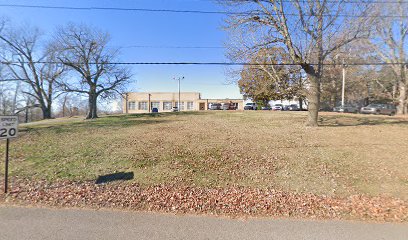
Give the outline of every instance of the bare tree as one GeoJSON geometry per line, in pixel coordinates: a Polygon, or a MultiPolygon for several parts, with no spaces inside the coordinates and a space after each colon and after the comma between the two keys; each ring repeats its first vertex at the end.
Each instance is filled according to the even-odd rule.
{"type": "Polygon", "coordinates": [[[264,48],[268,46],[273,46],[285,48],[291,59],[290,63],[299,65],[307,75],[309,81],[307,94],[308,106],[308,118],[306,124],[309,126],[318,126],[318,115],[320,100],[320,84],[323,71],[324,61],[332,52],[341,48],[355,40],[366,36],[364,31],[365,24],[356,24],[357,21],[347,21],[343,16],[346,11],[348,15],[363,16],[365,9],[358,6],[354,8],[346,7],[343,0],[336,1],[324,0],[294,0],[290,1],[280,0],[231,0],[226,2],[230,9],[237,9],[244,10],[244,13],[236,14],[231,15],[227,21],[229,30],[233,33],[238,30],[240,35],[250,33],[258,39],[255,44],[245,47],[250,49],[259,48],[264,48]]]}
{"type": "Polygon", "coordinates": [[[88,102],[89,110],[86,118],[89,119],[97,118],[97,101],[100,96],[104,98],[109,97],[113,95],[126,85],[131,77],[130,71],[126,68],[113,64],[117,59],[118,51],[109,49],[108,44],[110,39],[108,34],[85,25],[79,25],[70,24],[59,28],[55,35],[53,43],[54,49],[59,52],[58,59],[63,64],[71,69],[76,75],[76,80],[60,82],[60,85],[64,91],[85,94],[88,96],[88,102]]]}
{"type": "Polygon", "coordinates": [[[398,93],[397,99],[398,103],[398,114],[407,114],[407,93],[408,89],[407,84],[407,66],[404,64],[407,59],[406,46],[407,48],[408,19],[405,17],[408,13],[408,4],[403,1],[386,3],[379,5],[373,11],[373,16],[377,16],[372,23],[374,33],[367,42],[381,60],[391,64],[391,68],[396,78],[395,85],[395,89],[398,93]],[[391,14],[402,16],[397,18],[386,18],[380,16],[382,15],[393,15],[391,14]]]}
{"type": "MultiPolygon", "coordinates": [[[[57,116],[62,117],[71,117],[78,114],[77,113],[76,109],[78,110],[81,105],[80,98],[81,97],[76,94],[72,93],[65,93],[59,98],[58,105],[58,109],[56,113],[57,116]]],[[[85,112],[84,115],[86,114],[85,112]]]]}
{"type": "Polygon", "coordinates": [[[2,115],[13,114],[14,114],[15,110],[17,107],[17,97],[18,88],[18,84],[16,84],[14,88],[13,88],[9,82],[7,85],[4,82],[0,82],[0,111],[2,115]]]}
{"type": "Polygon", "coordinates": [[[72,116],[71,107],[69,107],[69,102],[70,98],[68,97],[71,97],[67,94],[65,94],[62,98],[60,105],[61,111],[61,113],[62,117],[66,117],[68,113],[71,117],[72,116]]]}
{"type": "MultiPolygon", "coordinates": [[[[21,83],[7,80],[8,76],[7,71],[2,63],[0,66],[0,114],[5,115],[10,114],[14,114],[15,110],[17,107],[17,99],[18,93],[20,89],[20,84],[21,83]]],[[[0,17],[0,35],[4,34],[4,28],[6,24],[6,19],[0,17]]],[[[5,53],[4,50],[4,46],[1,46],[0,53],[1,58],[4,58],[5,53]]]]}
{"type": "Polygon", "coordinates": [[[20,108],[16,111],[17,114],[21,114],[20,113],[24,115],[24,122],[27,123],[33,121],[33,109],[35,112],[36,106],[36,100],[32,95],[24,94],[23,93],[23,98],[19,101],[23,102],[24,106],[20,108]]]}
{"type": "Polygon", "coordinates": [[[0,35],[0,39],[5,43],[7,54],[3,57],[3,61],[7,64],[10,75],[13,81],[20,81],[28,85],[32,90],[23,92],[23,93],[31,96],[39,102],[44,120],[52,117],[52,106],[53,100],[57,97],[55,94],[55,86],[56,80],[62,77],[63,68],[53,63],[53,55],[41,48],[39,41],[41,35],[38,29],[25,26],[24,28],[10,30],[5,34],[0,35]],[[45,60],[46,63],[37,63],[45,60]]]}

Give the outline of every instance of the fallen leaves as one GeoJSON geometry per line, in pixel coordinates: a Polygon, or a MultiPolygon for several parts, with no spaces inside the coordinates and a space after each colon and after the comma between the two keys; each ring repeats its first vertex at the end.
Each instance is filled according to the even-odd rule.
{"type": "Polygon", "coordinates": [[[233,216],[271,216],[280,217],[285,216],[305,218],[336,219],[350,219],[384,221],[408,221],[408,203],[399,199],[384,197],[371,197],[356,195],[344,198],[286,192],[273,189],[258,189],[243,187],[234,187],[216,188],[189,186],[181,186],[174,184],[145,187],[135,183],[119,182],[97,185],[93,182],[84,182],[62,181],[51,183],[44,181],[35,182],[15,179],[12,193],[5,195],[0,195],[0,201],[4,201],[25,204],[35,204],[51,206],[70,207],[115,208],[133,210],[143,210],[163,212],[224,215],[233,216]]]}

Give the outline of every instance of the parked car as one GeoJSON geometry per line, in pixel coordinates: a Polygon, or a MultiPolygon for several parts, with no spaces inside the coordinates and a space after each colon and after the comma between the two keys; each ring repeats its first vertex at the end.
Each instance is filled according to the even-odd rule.
{"type": "Polygon", "coordinates": [[[284,106],[281,104],[275,104],[272,108],[272,110],[276,111],[280,111],[284,110],[284,106]]]}
{"type": "Polygon", "coordinates": [[[273,109],[269,106],[264,106],[260,108],[262,109],[260,110],[271,110],[273,109]]]}
{"type": "Polygon", "coordinates": [[[177,108],[176,106],[172,108],[171,111],[174,112],[178,112],[178,106],[177,108]]]}
{"type": "Polygon", "coordinates": [[[387,115],[391,116],[396,114],[397,110],[395,105],[391,104],[369,104],[368,106],[364,107],[361,108],[360,113],[367,114],[380,114],[387,115]]]}
{"type": "Polygon", "coordinates": [[[237,108],[237,104],[232,102],[228,103],[223,103],[222,106],[222,110],[236,110],[237,108]]]}
{"type": "Polygon", "coordinates": [[[246,103],[244,107],[244,110],[257,110],[257,106],[258,107],[256,103],[246,103]]]}
{"type": "Polygon", "coordinates": [[[229,104],[231,103],[223,103],[222,106],[222,110],[231,110],[231,108],[234,107],[229,104]]]}
{"type": "Polygon", "coordinates": [[[333,108],[333,111],[336,112],[353,113],[358,113],[358,107],[353,105],[347,104],[343,105],[345,106],[338,106],[333,108]]]}
{"type": "Polygon", "coordinates": [[[212,105],[211,103],[210,110],[221,110],[222,109],[222,105],[219,103],[213,103],[212,105]]]}
{"type": "Polygon", "coordinates": [[[296,104],[291,104],[290,106],[289,104],[288,110],[291,111],[299,111],[300,110],[298,105],[296,104]]]}
{"type": "Polygon", "coordinates": [[[292,104],[290,105],[286,105],[283,107],[283,111],[298,111],[299,109],[298,105],[296,104],[292,104]]]}

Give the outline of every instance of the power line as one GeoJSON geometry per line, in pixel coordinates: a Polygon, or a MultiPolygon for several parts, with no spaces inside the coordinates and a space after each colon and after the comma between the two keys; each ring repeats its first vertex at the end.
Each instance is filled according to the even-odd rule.
{"type": "MultiPolygon", "coordinates": [[[[401,1],[393,0],[395,1],[390,1],[384,0],[386,1],[374,0],[365,1],[361,0],[352,0],[348,1],[344,1],[343,3],[349,4],[364,3],[382,4],[389,3],[398,3],[407,4],[408,2],[408,1],[401,1]]],[[[336,1],[328,0],[325,2],[330,3],[339,3],[339,1],[338,0],[336,1]]],[[[290,3],[294,1],[292,0],[283,0],[282,2],[286,3],[290,3]]],[[[308,0],[301,0],[298,2],[304,3],[308,3],[308,0]]]]}
{"type": "Polygon", "coordinates": [[[157,12],[180,13],[188,13],[211,14],[245,14],[241,12],[212,11],[192,10],[187,10],[165,9],[161,9],[139,8],[133,8],[111,7],[97,7],[93,6],[87,7],[82,7],[60,6],[38,5],[9,4],[0,4],[0,7],[5,7],[28,8],[51,9],[74,10],[107,10],[124,11],[128,11],[151,12],[157,12]]]}
{"type": "MultiPolygon", "coordinates": [[[[125,11],[148,12],[178,13],[201,14],[212,14],[235,15],[249,15],[253,12],[250,11],[246,12],[239,12],[217,11],[190,10],[165,9],[136,8],[109,7],[96,7],[92,6],[88,7],[82,7],[60,6],[38,5],[9,4],[0,4],[0,7],[30,8],[45,9],[73,10],[104,10],[125,11]]],[[[391,15],[369,16],[359,16],[347,14],[323,14],[323,16],[331,16],[353,18],[367,17],[398,18],[407,18],[408,15],[391,15]]],[[[287,13],[284,15],[291,16],[299,16],[299,14],[293,13],[287,13]]],[[[265,15],[265,13],[261,12],[257,12],[258,15],[265,15]]],[[[308,14],[304,14],[304,16],[315,16],[308,14]]]]}
{"type": "MultiPolygon", "coordinates": [[[[115,46],[120,49],[131,48],[147,48],[168,49],[166,48],[171,49],[225,49],[228,47],[222,46],[175,46],[157,45],[131,45],[127,46],[115,46]]],[[[350,52],[338,51],[336,52],[339,53],[348,53],[350,52]]],[[[319,53],[316,51],[310,51],[312,52],[307,52],[310,53],[319,53]]]]}
{"type": "MultiPolygon", "coordinates": [[[[212,65],[235,66],[298,66],[301,64],[293,63],[258,63],[236,62],[118,62],[100,63],[90,62],[87,64],[94,65],[100,64],[111,65],[212,65]]],[[[394,65],[408,65],[408,62],[396,62],[392,63],[380,62],[372,62],[360,63],[356,62],[354,63],[348,63],[345,65],[366,66],[371,66],[394,65]]],[[[45,61],[35,61],[34,64],[62,64],[61,62],[45,61]]],[[[330,66],[342,66],[344,63],[324,63],[321,65],[330,66]]],[[[1,61],[0,64],[14,64],[23,63],[27,64],[29,62],[9,62],[1,61]]],[[[320,65],[317,63],[306,63],[309,65],[320,65]]],[[[80,62],[78,64],[85,64],[80,62]]]]}
{"type": "Polygon", "coordinates": [[[120,47],[121,48],[161,48],[178,49],[223,49],[226,47],[218,46],[164,46],[158,45],[160,46],[150,45],[132,45],[128,46],[120,47]]]}
{"type": "MultiPolygon", "coordinates": [[[[384,1],[378,0],[371,0],[367,1],[359,0],[352,0],[348,1],[344,1],[343,3],[349,4],[362,3],[384,4],[387,3],[398,3],[407,4],[408,2],[408,1],[400,1],[396,0],[392,1],[382,0],[384,1]]],[[[325,2],[330,3],[339,3],[339,1],[333,0],[328,0],[325,2]]],[[[282,0],[283,3],[293,3],[293,0],[282,0]]],[[[299,2],[303,3],[307,3],[310,1],[306,0],[299,0],[299,2]]],[[[226,2],[234,2],[234,0],[223,0],[226,2]]],[[[208,2],[213,0],[201,0],[199,1],[208,2]]],[[[265,0],[267,1],[269,0],[265,0]]]]}
{"type": "MultiPolygon", "coordinates": [[[[357,3],[372,3],[376,4],[376,3],[380,4],[389,3],[404,3],[402,4],[408,3],[408,1],[401,1],[395,0],[391,1],[385,0],[364,0],[366,1],[360,0],[351,0],[347,1],[347,0],[342,3],[348,3],[352,4],[357,3]]],[[[326,0],[327,3],[337,3],[340,1],[336,0],[326,0]]],[[[195,2],[193,1],[210,2],[214,0],[189,0],[195,2]]],[[[282,0],[283,3],[291,3],[294,1],[292,0],[282,0]]],[[[308,3],[308,0],[299,0],[299,2],[304,3],[308,3]]],[[[224,2],[233,2],[236,0],[224,0],[224,2]]],[[[265,1],[270,1],[268,0],[262,0],[265,1]]]]}

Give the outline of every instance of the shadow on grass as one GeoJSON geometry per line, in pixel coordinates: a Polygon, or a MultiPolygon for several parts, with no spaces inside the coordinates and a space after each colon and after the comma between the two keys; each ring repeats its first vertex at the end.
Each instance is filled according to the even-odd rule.
{"type": "Polygon", "coordinates": [[[43,130],[51,130],[56,132],[54,133],[63,133],[72,132],[76,130],[86,129],[109,128],[123,128],[135,126],[140,125],[147,125],[165,123],[170,122],[174,122],[170,120],[149,120],[139,119],[137,120],[130,120],[122,122],[118,121],[112,122],[114,121],[104,122],[103,121],[81,122],[73,123],[61,125],[39,126],[34,128],[30,127],[23,128],[18,131],[23,132],[37,132],[43,130]]]}
{"type": "Polygon", "coordinates": [[[339,116],[323,116],[320,122],[320,126],[325,127],[332,127],[355,126],[362,126],[385,125],[408,125],[408,119],[404,119],[392,117],[382,116],[381,117],[375,116],[362,116],[358,115],[352,116],[346,116],[343,115],[339,116]]]}
{"type": "Polygon", "coordinates": [[[166,117],[175,116],[202,115],[207,113],[201,112],[177,112],[171,113],[161,113],[139,114],[129,114],[104,116],[96,119],[85,120],[72,122],[68,122],[57,124],[58,123],[39,125],[31,127],[30,126],[24,127],[19,130],[22,132],[34,132],[38,130],[45,129],[53,130],[57,133],[71,132],[76,129],[87,128],[87,129],[98,128],[123,128],[135,126],[140,125],[147,125],[165,123],[177,121],[182,121],[179,119],[169,119],[166,117]]]}
{"type": "Polygon", "coordinates": [[[99,176],[96,181],[95,183],[98,184],[102,184],[111,182],[116,181],[132,180],[134,177],[134,173],[132,172],[118,172],[120,173],[116,173],[105,175],[99,176]]]}
{"type": "Polygon", "coordinates": [[[157,117],[174,116],[181,115],[179,116],[198,115],[204,115],[209,113],[210,112],[200,111],[184,111],[180,112],[171,112],[151,113],[142,113],[132,114],[112,115],[108,115],[104,117],[107,118],[131,118],[150,117],[157,117]]]}

